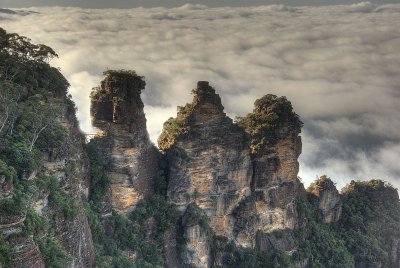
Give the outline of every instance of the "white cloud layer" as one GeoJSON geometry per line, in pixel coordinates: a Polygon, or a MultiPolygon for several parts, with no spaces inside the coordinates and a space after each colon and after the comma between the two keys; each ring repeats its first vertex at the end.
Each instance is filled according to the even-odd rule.
{"type": "Polygon", "coordinates": [[[92,132],[89,115],[89,95],[91,88],[99,84],[103,69],[135,69],[137,73],[146,77],[147,86],[143,96],[151,138],[155,141],[165,120],[176,113],[176,107],[191,100],[190,91],[198,80],[208,80],[220,93],[227,113],[232,116],[245,114],[251,110],[255,99],[269,93],[287,96],[292,102],[296,111],[305,122],[300,175],[307,184],[317,175],[328,174],[341,186],[351,179],[383,178],[400,187],[400,37],[400,4],[378,6],[369,2],[350,5],[321,7],[288,7],[280,5],[238,8],[210,8],[200,5],[187,5],[172,9],[161,8],[111,9],[51,8],[34,8],[18,10],[20,14],[0,13],[0,26],[11,32],[16,32],[30,37],[35,42],[44,43],[54,48],[61,57],[52,63],[59,66],[71,84],[71,93],[79,109],[79,117],[83,130],[92,132]]]}

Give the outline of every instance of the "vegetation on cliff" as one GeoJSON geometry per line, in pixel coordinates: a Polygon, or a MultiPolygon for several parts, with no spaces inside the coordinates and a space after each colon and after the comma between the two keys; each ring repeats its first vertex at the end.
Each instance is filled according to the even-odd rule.
{"type": "MultiPolygon", "coordinates": [[[[142,86],[141,84],[140,90],[143,90],[145,85],[144,78],[143,76],[138,76],[136,72],[133,70],[129,70],[122,69],[118,70],[106,70],[103,72],[103,76],[106,76],[105,77],[104,81],[113,80],[118,76],[119,80],[126,81],[126,83],[130,83],[134,82],[138,80],[142,81],[142,86]]],[[[102,99],[107,98],[111,95],[105,91],[105,88],[99,87],[94,87],[91,92],[90,97],[92,100],[104,100],[102,99]]]]}
{"type": "Polygon", "coordinates": [[[343,204],[343,209],[342,216],[336,227],[338,231],[342,236],[349,251],[354,257],[356,263],[379,263],[384,267],[396,267],[396,263],[391,260],[389,254],[391,252],[393,244],[400,236],[400,206],[398,192],[394,187],[380,180],[372,180],[370,181],[352,181],[342,190],[343,204]]]}
{"type": "Polygon", "coordinates": [[[171,147],[174,143],[177,137],[184,134],[188,133],[190,130],[189,121],[190,123],[190,117],[192,113],[193,109],[193,105],[188,103],[184,107],[179,106],[177,116],[176,118],[171,117],[164,123],[162,132],[159,137],[157,141],[158,143],[158,147],[162,150],[166,150],[171,147]]]}
{"type": "Polygon", "coordinates": [[[146,198],[139,202],[134,211],[126,217],[114,211],[110,216],[102,217],[103,199],[108,188],[110,181],[106,174],[108,167],[108,163],[98,151],[99,140],[95,139],[86,146],[91,166],[91,176],[92,186],[89,202],[86,206],[86,211],[91,228],[96,251],[96,267],[121,267],[125,268],[136,267],[163,267],[164,263],[163,250],[163,238],[164,234],[169,228],[173,228],[177,217],[176,211],[173,205],[167,202],[165,196],[165,178],[161,169],[158,176],[155,192],[158,193],[152,197],[146,198]]]}
{"type": "Polygon", "coordinates": [[[63,145],[68,137],[68,130],[57,120],[65,108],[70,112],[75,112],[75,107],[70,98],[66,98],[68,83],[59,70],[49,65],[49,60],[58,55],[49,47],[41,44],[37,45],[32,43],[28,38],[12,33],[8,33],[0,27],[0,217],[4,223],[23,220],[22,230],[2,235],[0,242],[1,254],[0,263],[7,266],[17,257],[8,242],[14,239],[33,236],[42,253],[46,267],[60,267],[65,266],[68,260],[66,251],[52,234],[51,225],[47,223],[51,220],[51,215],[57,217],[61,215],[71,221],[76,215],[75,200],[62,187],[58,181],[52,181],[51,190],[43,182],[43,178],[50,178],[41,172],[42,163],[45,155],[49,155],[63,145]],[[48,219],[43,218],[32,209],[33,201],[40,193],[49,194],[49,204],[55,211],[49,212],[48,219]],[[51,256],[46,253],[47,249],[51,256]]]}
{"type": "Polygon", "coordinates": [[[323,175],[310,184],[311,185],[307,188],[307,192],[318,196],[322,191],[332,189],[336,189],[335,185],[331,179],[325,175],[323,175]]]}
{"type": "Polygon", "coordinates": [[[286,127],[286,131],[290,131],[299,133],[303,124],[300,120],[298,115],[293,110],[292,103],[285,98],[287,97],[277,97],[276,95],[268,94],[255,101],[253,112],[248,114],[244,117],[240,117],[236,118],[238,125],[245,129],[250,136],[250,148],[252,153],[255,154],[268,143],[274,142],[279,131],[286,127]]]}
{"type": "Polygon", "coordinates": [[[400,236],[400,207],[398,194],[396,189],[380,180],[362,181],[353,181],[342,189],[343,210],[339,221],[329,224],[322,222],[318,216],[318,206],[314,195],[317,187],[320,191],[334,186],[331,180],[325,175],[310,185],[308,200],[299,200],[298,210],[302,225],[297,232],[298,250],[294,255],[296,259],[301,260],[307,259],[311,267],[353,267],[357,264],[361,265],[374,264],[386,267],[396,267],[395,263],[388,256],[391,250],[392,240],[400,236]]]}

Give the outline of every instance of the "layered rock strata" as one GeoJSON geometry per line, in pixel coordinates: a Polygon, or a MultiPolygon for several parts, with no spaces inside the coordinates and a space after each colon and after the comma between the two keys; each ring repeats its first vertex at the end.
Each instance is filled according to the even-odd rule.
{"type": "Polygon", "coordinates": [[[184,211],[189,203],[194,202],[203,209],[211,220],[210,225],[217,234],[232,237],[232,222],[231,215],[234,209],[241,200],[250,194],[250,184],[253,170],[252,170],[250,154],[245,142],[245,133],[228,118],[224,112],[220,97],[207,82],[199,82],[192,103],[181,109],[177,117],[188,117],[177,119],[187,121],[183,128],[187,127],[186,132],[177,136],[172,146],[165,151],[169,164],[169,181],[167,195],[170,201],[178,206],[179,210],[184,211]]]}
{"type": "MultiPolygon", "coordinates": [[[[255,107],[252,113],[239,120],[239,124],[245,128],[250,138],[250,148],[252,155],[254,172],[252,183],[252,195],[243,202],[236,212],[236,218],[235,230],[237,243],[246,247],[257,247],[263,249],[264,240],[275,241],[275,239],[268,238],[268,233],[285,229],[291,230],[297,227],[297,218],[296,199],[298,194],[304,193],[304,189],[297,177],[299,169],[298,158],[301,152],[301,139],[299,135],[301,131],[301,122],[293,111],[290,102],[284,97],[277,97],[273,95],[266,95],[255,102],[255,107]]],[[[293,243],[288,240],[286,250],[293,250],[293,243]]],[[[278,242],[276,247],[281,248],[278,242]]]]}
{"type": "MultiPolygon", "coordinates": [[[[269,234],[274,231],[295,229],[297,224],[296,196],[303,188],[297,177],[299,167],[297,159],[301,151],[301,140],[299,136],[301,123],[291,109],[291,103],[276,97],[262,107],[257,106],[254,113],[274,112],[289,103],[290,110],[276,114],[276,124],[261,130],[257,137],[243,124],[236,125],[224,112],[220,97],[207,82],[201,80],[193,91],[194,97],[192,103],[179,108],[177,117],[169,119],[164,125],[164,129],[159,139],[159,147],[164,150],[169,164],[169,181],[167,194],[170,201],[175,204],[183,213],[189,204],[193,202],[203,209],[210,219],[210,227],[216,235],[221,235],[241,246],[267,250],[271,248],[290,251],[294,249],[294,238],[290,232],[281,239],[269,234]]],[[[192,267],[208,267],[195,265],[192,267]]]]}
{"type": "Polygon", "coordinates": [[[91,96],[92,101],[91,106],[91,113],[94,126],[98,127],[101,131],[99,135],[104,142],[100,142],[100,146],[99,150],[103,151],[109,161],[109,167],[107,174],[111,181],[111,187],[108,202],[109,206],[105,208],[105,214],[110,213],[112,208],[120,212],[125,213],[131,211],[138,202],[142,199],[153,194],[153,179],[157,171],[157,151],[152,144],[149,139],[146,127],[146,121],[143,109],[143,103],[140,97],[141,91],[145,88],[145,83],[142,77],[138,76],[133,72],[114,72],[110,71],[102,82],[100,87],[94,89],[91,96]]]}
{"type": "Polygon", "coordinates": [[[11,244],[15,252],[14,253],[17,257],[13,262],[12,266],[18,268],[23,268],[27,267],[32,268],[45,268],[45,265],[42,259],[42,255],[37,246],[31,237],[25,238],[18,238],[11,240],[11,244]]]}

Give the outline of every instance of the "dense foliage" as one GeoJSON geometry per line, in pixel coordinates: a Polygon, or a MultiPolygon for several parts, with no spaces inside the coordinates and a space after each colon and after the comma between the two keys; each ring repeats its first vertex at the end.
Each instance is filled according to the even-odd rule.
{"type": "Polygon", "coordinates": [[[275,130],[283,129],[285,125],[289,126],[292,131],[299,132],[303,124],[300,120],[298,115],[293,110],[292,103],[285,98],[287,97],[277,97],[276,95],[268,94],[255,101],[253,112],[248,114],[244,117],[240,117],[236,118],[238,125],[245,129],[247,133],[249,133],[251,140],[251,150],[254,154],[264,146],[265,146],[267,142],[266,137],[272,142],[278,134],[275,130]]]}
{"type": "Polygon", "coordinates": [[[69,259],[69,255],[56,238],[50,236],[46,236],[37,240],[38,245],[43,258],[44,264],[45,262],[46,267],[62,268],[66,267],[66,263],[69,259]]]}
{"type": "Polygon", "coordinates": [[[103,204],[103,200],[106,195],[110,185],[110,181],[106,174],[106,169],[108,164],[104,154],[98,153],[97,147],[100,143],[104,142],[105,139],[93,138],[90,143],[86,144],[85,148],[90,160],[90,178],[91,184],[89,197],[91,206],[94,211],[101,213],[103,204]]]}
{"type": "Polygon", "coordinates": [[[343,201],[343,207],[342,216],[337,225],[337,230],[342,236],[348,249],[358,263],[380,263],[386,267],[397,267],[391,261],[387,254],[390,250],[394,240],[400,236],[400,207],[397,189],[389,184],[379,180],[372,180],[370,181],[353,181],[342,190],[343,201]]]}
{"type": "MultiPolygon", "coordinates": [[[[39,246],[47,267],[65,267],[67,259],[67,253],[55,237],[50,235],[51,230],[47,229],[48,220],[38,214],[30,207],[34,198],[40,193],[49,194],[49,205],[56,211],[60,211],[67,219],[71,219],[77,214],[75,202],[62,188],[58,181],[52,180],[40,172],[44,155],[60,148],[66,141],[68,137],[68,130],[58,121],[65,107],[70,111],[74,111],[74,105],[69,98],[65,98],[69,84],[59,71],[48,64],[49,60],[57,55],[51,48],[45,45],[31,43],[28,38],[12,33],[8,33],[0,27],[0,181],[2,181],[2,191],[0,197],[0,218],[5,219],[24,219],[22,231],[12,235],[20,237],[32,236],[39,246]]],[[[8,243],[12,236],[0,237],[0,264],[8,264],[14,257],[8,243]]]]}
{"type": "Polygon", "coordinates": [[[6,266],[8,266],[11,261],[11,251],[9,243],[4,237],[2,233],[0,233],[0,263],[6,266]]]}
{"type": "Polygon", "coordinates": [[[296,241],[298,248],[297,252],[293,256],[293,260],[296,262],[300,262],[305,260],[309,263],[310,267],[354,267],[354,259],[348,251],[342,238],[333,225],[322,222],[318,216],[319,215],[318,206],[314,201],[312,196],[308,196],[308,200],[299,196],[297,203],[297,207],[301,226],[295,233],[296,241]]]}

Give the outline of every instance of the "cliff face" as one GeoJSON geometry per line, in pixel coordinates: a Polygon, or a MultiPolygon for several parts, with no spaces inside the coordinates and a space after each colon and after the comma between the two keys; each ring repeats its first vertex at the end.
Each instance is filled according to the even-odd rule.
{"type": "Polygon", "coordinates": [[[157,151],[149,140],[146,125],[146,121],[143,109],[143,104],[140,97],[140,93],[144,89],[145,85],[143,78],[138,76],[134,73],[126,72],[114,72],[110,71],[101,83],[101,87],[93,89],[92,96],[91,114],[93,119],[93,124],[101,130],[99,137],[99,149],[106,155],[109,162],[107,175],[111,180],[111,189],[104,210],[105,214],[110,213],[112,208],[123,213],[128,213],[142,199],[153,194],[153,179],[157,171],[157,151]]]}
{"type": "MultiPolygon", "coordinates": [[[[95,258],[91,232],[88,223],[84,209],[82,195],[87,195],[89,186],[89,169],[87,157],[83,147],[85,137],[81,134],[78,123],[74,113],[71,114],[67,106],[63,106],[63,110],[62,115],[59,119],[61,123],[68,131],[68,138],[64,145],[54,150],[49,151],[44,160],[42,172],[49,175],[55,175],[61,183],[61,187],[66,192],[76,201],[77,211],[76,216],[69,220],[66,215],[58,215],[61,217],[55,217],[51,223],[55,231],[56,236],[72,258],[69,263],[70,267],[93,267],[95,258]]],[[[39,213],[46,215],[48,210],[46,207],[47,202],[41,194],[36,197],[34,209],[39,213]]]]}
{"type": "MultiPolygon", "coordinates": [[[[176,205],[183,212],[192,201],[203,209],[210,219],[210,227],[216,235],[223,236],[241,246],[267,250],[273,248],[283,250],[291,250],[295,247],[293,237],[290,233],[281,239],[268,234],[277,230],[294,229],[297,223],[296,198],[303,185],[297,180],[298,166],[297,159],[301,151],[300,128],[297,121],[280,117],[279,125],[274,126],[273,130],[265,131],[259,135],[262,140],[255,151],[254,140],[250,133],[246,134],[247,128],[233,123],[225,114],[219,96],[207,82],[199,82],[195,90],[193,102],[179,109],[177,117],[169,119],[164,125],[164,130],[159,139],[159,147],[164,150],[169,164],[169,181],[167,194],[170,201],[176,205]]],[[[268,107],[263,107],[261,113],[275,109],[274,102],[268,107]]],[[[204,244],[204,237],[193,236],[192,242],[197,239],[199,244],[204,244]]],[[[204,250],[196,253],[206,254],[204,250]]],[[[209,267],[204,265],[195,267],[209,267]]]]}
{"type": "MultiPolygon", "coordinates": [[[[31,194],[28,203],[39,216],[48,219],[47,223],[35,228],[44,228],[43,233],[53,233],[55,237],[69,256],[68,267],[92,267],[94,262],[94,251],[91,233],[84,210],[81,198],[82,193],[87,193],[88,185],[88,165],[82,145],[84,141],[84,136],[80,133],[75,115],[68,111],[67,103],[63,99],[60,106],[62,111],[57,119],[60,124],[67,130],[67,138],[60,147],[49,149],[44,153],[39,167],[25,176],[26,183],[36,184],[44,176],[51,176],[57,180],[61,187],[60,191],[66,193],[71,199],[75,200],[73,206],[76,210],[76,214],[70,220],[57,208],[49,204],[50,195],[48,189],[40,190],[31,194]],[[73,169],[67,166],[73,163],[73,169]]],[[[13,252],[12,267],[45,267],[42,254],[37,244],[32,237],[26,234],[27,225],[36,224],[27,219],[27,212],[25,208],[20,215],[1,217],[0,230],[10,241],[13,252]]],[[[2,192],[6,198],[10,198],[13,191],[12,187],[4,185],[2,192]]],[[[3,184],[8,184],[5,180],[3,184]]]]}
{"type": "Polygon", "coordinates": [[[12,240],[11,243],[12,247],[16,250],[15,254],[19,257],[13,260],[13,267],[19,267],[23,268],[27,267],[38,268],[45,268],[45,265],[42,259],[42,255],[38,247],[30,236],[27,238],[17,238],[12,240]]]}
{"type": "Polygon", "coordinates": [[[172,145],[166,152],[166,156],[169,163],[169,181],[167,195],[170,201],[178,206],[179,210],[184,211],[189,203],[194,202],[203,209],[211,220],[210,225],[217,234],[232,238],[233,227],[231,214],[236,206],[242,199],[250,194],[250,187],[252,172],[250,153],[246,145],[244,131],[237,127],[224,113],[220,98],[207,82],[199,82],[192,103],[181,109],[178,118],[185,117],[186,123],[182,128],[187,128],[187,132],[177,136],[172,145]]]}

